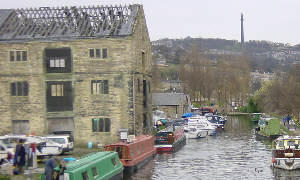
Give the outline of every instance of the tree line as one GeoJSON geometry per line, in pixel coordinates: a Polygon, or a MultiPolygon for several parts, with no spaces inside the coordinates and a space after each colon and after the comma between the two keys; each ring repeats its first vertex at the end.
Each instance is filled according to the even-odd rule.
{"type": "Polygon", "coordinates": [[[266,82],[261,87],[254,95],[254,99],[259,108],[261,112],[273,113],[281,115],[293,114],[295,116],[299,119],[300,101],[300,65],[290,65],[287,71],[284,72],[280,71],[276,72],[276,76],[272,81],[266,82]]]}
{"type": "Polygon", "coordinates": [[[248,97],[249,92],[250,70],[250,62],[248,57],[243,55],[237,56],[224,56],[216,61],[211,60],[206,54],[198,50],[197,44],[194,44],[190,50],[180,58],[179,74],[180,80],[184,81],[184,92],[190,95],[192,100],[198,101],[202,106],[206,101],[206,103],[213,102],[217,103],[222,106],[226,106],[231,102],[239,102],[240,105],[245,103],[248,97]]]}

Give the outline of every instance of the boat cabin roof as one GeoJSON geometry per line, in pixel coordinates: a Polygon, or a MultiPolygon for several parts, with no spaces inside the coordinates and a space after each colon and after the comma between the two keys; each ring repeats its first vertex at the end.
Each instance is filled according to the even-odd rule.
{"type": "Polygon", "coordinates": [[[129,146],[140,142],[143,141],[153,138],[153,136],[147,135],[140,135],[142,136],[138,136],[132,141],[134,142],[126,142],[120,141],[116,143],[108,145],[109,146],[129,146]]]}
{"type": "MultiPolygon", "coordinates": [[[[174,132],[173,126],[170,126],[166,127],[166,128],[159,131],[158,130],[158,134],[160,132],[170,132],[170,133],[174,132]]],[[[181,126],[174,126],[175,128],[175,130],[179,128],[181,128],[181,126]]]]}
{"type": "Polygon", "coordinates": [[[300,140],[300,136],[280,136],[280,137],[276,139],[276,141],[285,140],[300,140]]]}
{"type": "Polygon", "coordinates": [[[74,161],[72,161],[66,164],[67,170],[71,171],[75,169],[79,168],[96,160],[104,159],[105,158],[109,156],[113,156],[112,155],[117,152],[106,151],[102,151],[104,152],[98,152],[89,154],[81,158],[74,161]]]}

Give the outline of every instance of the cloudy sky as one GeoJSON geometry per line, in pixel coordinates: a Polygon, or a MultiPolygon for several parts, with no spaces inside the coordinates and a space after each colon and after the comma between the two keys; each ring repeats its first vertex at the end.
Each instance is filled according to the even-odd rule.
{"type": "Polygon", "coordinates": [[[245,40],[270,40],[268,41],[296,44],[300,44],[300,0],[2,0],[0,7],[4,9],[10,8],[68,6],[112,4],[113,5],[138,3],[143,4],[146,16],[146,19],[151,40],[156,40],[162,38],[183,38],[188,36],[195,37],[233,39],[240,40],[240,15],[242,11],[245,19],[245,40]]]}

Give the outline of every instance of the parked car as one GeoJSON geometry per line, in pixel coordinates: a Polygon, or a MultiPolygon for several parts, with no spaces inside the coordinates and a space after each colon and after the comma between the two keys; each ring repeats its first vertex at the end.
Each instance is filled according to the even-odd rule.
{"type": "Polygon", "coordinates": [[[42,137],[38,136],[34,136],[16,135],[4,135],[6,136],[1,136],[0,140],[7,144],[7,146],[16,147],[17,141],[18,143],[21,139],[23,141],[24,145],[27,145],[33,143],[36,145],[37,149],[36,154],[37,152],[37,156],[42,156],[59,155],[63,153],[63,149],[62,145],[51,140],[48,140],[42,137]]]}
{"type": "Polygon", "coordinates": [[[46,137],[47,140],[51,140],[57,143],[62,145],[63,150],[63,154],[65,152],[69,152],[74,150],[74,144],[70,136],[68,135],[51,135],[46,137]]]}
{"type": "Polygon", "coordinates": [[[24,144],[28,144],[33,143],[38,144],[39,147],[37,151],[37,156],[44,156],[59,155],[63,153],[63,147],[62,145],[51,140],[47,139],[43,137],[35,136],[29,136],[28,138],[27,136],[24,144]]]}
{"type": "Polygon", "coordinates": [[[12,159],[14,155],[14,150],[15,152],[14,148],[11,148],[6,145],[2,143],[0,143],[0,160],[3,159],[8,159],[6,158],[10,156],[12,159]]]}

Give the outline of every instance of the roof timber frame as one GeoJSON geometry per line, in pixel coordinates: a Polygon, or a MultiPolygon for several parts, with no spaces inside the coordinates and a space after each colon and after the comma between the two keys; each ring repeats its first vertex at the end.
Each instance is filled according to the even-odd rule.
{"type": "MultiPolygon", "coordinates": [[[[99,6],[77,7],[60,7],[55,8],[43,7],[36,9],[31,8],[29,9],[19,9],[6,11],[2,11],[2,22],[0,25],[0,40],[4,41],[11,40],[41,39],[70,38],[85,38],[92,37],[115,36],[123,36],[132,34],[134,23],[138,13],[139,5],[130,5],[128,6],[99,6]]],[[[0,12],[0,18],[1,16],[1,10],[0,12]]]]}

